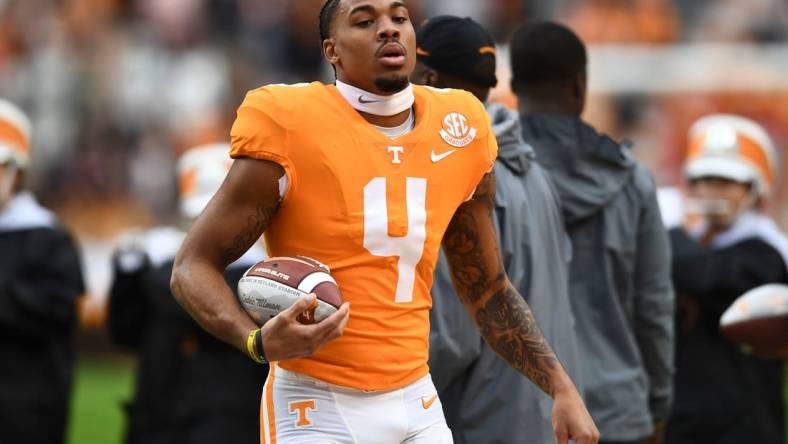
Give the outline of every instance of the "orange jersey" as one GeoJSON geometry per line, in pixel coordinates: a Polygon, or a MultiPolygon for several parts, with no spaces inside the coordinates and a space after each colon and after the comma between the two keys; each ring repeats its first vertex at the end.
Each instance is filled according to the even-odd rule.
{"type": "Polygon", "coordinates": [[[392,140],[368,123],[333,86],[317,83],[268,86],[249,92],[240,108],[232,130],[231,156],[271,160],[284,166],[290,186],[265,235],[270,256],[301,255],[312,257],[329,266],[345,300],[351,303],[350,318],[342,337],[326,345],[311,357],[279,362],[280,366],[333,384],[365,390],[388,390],[406,386],[427,374],[430,296],[433,273],[443,235],[457,207],[469,198],[485,173],[489,171],[497,154],[497,147],[487,114],[479,101],[465,91],[415,87],[415,127],[410,133],[392,140]]]}

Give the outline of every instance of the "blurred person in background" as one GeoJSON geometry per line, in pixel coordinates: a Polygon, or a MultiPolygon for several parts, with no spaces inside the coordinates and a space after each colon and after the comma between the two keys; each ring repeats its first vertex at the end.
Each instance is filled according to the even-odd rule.
{"type": "Polygon", "coordinates": [[[0,428],[3,442],[32,444],[64,442],[74,359],[72,341],[76,318],[76,300],[84,291],[79,255],[71,236],[60,224],[55,215],[39,205],[33,195],[24,189],[23,183],[30,159],[31,123],[24,113],[12,103],[0,99],[0,363],[0,428]]]}
{"type": "Polygon", "coordinates": [[[161,215],[169,215],[177,198],[172,192],[172,171],[175,154],[208,140],[223,140],[229,128],[231,81],[230,53],[210,27],[208,3],[202,0],[137,0],[134,7],[134,13],[111,42],[101,47],[101,63],[98,74],[101,97],[100,107],[107,109],[91,121],[99,137],[92,137],[89,154],[102,154],[116,146],[124,147],[123,162],[127,178],[121,191],[161,215]],[[118,143],[101,132],[120,135],[118,143]],[[125,87],[116,88],[119,81],[125,87]]]}
{"type": "Polygon", "coordinates": [[[573,248],[570,272],[570,299],[576,320],[586,403],[602,435],[601,442],[632,443],[646,442],[667,418],[672,398],[674,297],[670,277],[669,245],[656,199],[656,188],[650,172],[632,158],[629,148],[598,132],[581,119],[586,97],[586,48],[572,30],[549,21],[525,24],[515,33],[511,45],[512,89],[518,98],[524,139],[533,146],[540,162],[551,175],[561,200],[563,215],[573,248]]]}
{"type": "MultiPolygon", "coordinates": [[[[487,106],[499,146],[499,155],[495,164],[496,192],[494,216],[505,269],[513,285],[526,300],[550,345],[582,393],[581,376],[578,371],[578,353],[568,290],[568,269],[571,247],[563,226],[558,195],[547,174],[536,161],[533,149],[523,141],[518,115],[500,105],[487,106]]],[[[526,441],[532,444],[555,443],[551,420],[552,399],[506,363],[481,337],[454,291],[446,257],[441,255],[433,277],[429,364],[455,443],[512,443],[526,441]]],[[[496,85],[496,53],[492,36],[472,19],[441,15],[431,19],[417,31],[417,62],[411,82],[441,88],[456,88],[472,92],[482,103],[487,100],[490,89],[496,85]]]]}
{"type": "Polygon", "coordinates": [[[719,318],[733,301],[750,289],[769,283],[788,283],[788,240],[771,218],[762,213],[762,209],[776,174],[776,153],[769,135],[758,123],[744,117],[720,114],[703,117],[690,128],[688,156],[684,171],[688,182],[686,225],[669,231],[673,252],[673,277],[678,299],[675,402],[666,433],[666,444],[739,444],[749,442],[763,444],[781,444],[785,438],[785,420],[783,402],[783,362],[745,355],[719,332],[719,318]]]}
{"type": "MultiPolygon", "coordinates": [[[[178,227],[159,227],[127,239],[114,255],[115,278],[110,291],[108,325],[112,343],[135,351],[140,355],[135,397],[128,408],[129,424],[126,442],[130,444],[177,443],[259,443],[259,404],[264,380],[268,370],[267,365],[261,367],[203,330],[174,300],[169,287],[174,257],[185,235],[178,227]]],[[[187,225],[198,216],[224,180],[231,163],[226,143],[199,146],[186,151],[178,161],[177,168],[181,186],[180,211],[187,225]]],[[[225,278],[233,290],[248,267],[265,258],[261,245],[255,244],[246,254],[226,269],[225,278]]]]}

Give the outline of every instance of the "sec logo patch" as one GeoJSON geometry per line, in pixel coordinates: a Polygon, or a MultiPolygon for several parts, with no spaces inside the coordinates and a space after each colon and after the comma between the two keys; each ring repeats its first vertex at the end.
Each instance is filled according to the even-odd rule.
{"type": "Polygon", "coordinates": [[[440,135],[444,141],[450,145],[458,148],[466,146],[472,142],[475,138],[477,133],[477,129],[469,126],[467,117],[460,113],[453,112],[446,115],[442,122],[442,128],[440,131],[440,135]]]}

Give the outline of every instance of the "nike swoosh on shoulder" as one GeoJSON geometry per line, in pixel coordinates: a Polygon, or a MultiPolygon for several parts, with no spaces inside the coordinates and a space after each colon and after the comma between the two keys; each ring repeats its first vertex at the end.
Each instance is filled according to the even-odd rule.
{"type": "Polygon", "coordinates": [[[454,149],[453,149],[440,154],[437,154],[433,149],[430,154],[431,162],[436,163],[444,159],[452,154],[458,150],[454,149]]]}

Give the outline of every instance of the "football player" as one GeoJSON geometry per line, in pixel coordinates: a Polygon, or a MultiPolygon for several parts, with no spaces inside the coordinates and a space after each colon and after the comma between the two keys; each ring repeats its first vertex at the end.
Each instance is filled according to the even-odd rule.
{"type": "Polygon", "coordinates": [[[670,231],[673,260],[673,278],[678,298],[675,402],[666,432],[667,444],[686,444],[700,442],[715,444],[750,442],[777,444],[784,443],[785,433],[783,362],[745,355],[719,332],[719,319],[728,307],[743,293],[767,283],[788,283],[788,239],[773,220],[762,211],[777,173],[777,158],[773,142],[764,128],[753,120],[738,115],[714,114],[699,119],[690,129],[685,175],[689,183],[686,203],[687,223],[670,231]]]}
{"type": "MultiPolygon", "coordinates": [[[[128,428],[125,443],[132,444],[175,442],[190,444],[225,442],[238,443],[258,443],[256,407],[262,388],[262,377],[267,371],[201,329],[173,299],[169,285],[174,257],[186,234],[178,228],[164,226],[127,236],[113,256],[114,277],[109,296],[108,330],[113,343],[139,353],[135,396],[129,407],[128,428]]],[[[185,223],[189,223],[197,217],[224,180],[231,163],[227,155],[228,144],[207,144],[189,149],[180,156],[177,166],[180,188],[180,212],[185,223]]],[[[234,289],[245,270],[266,256],[258,242],[243,256],[228,267],[224,274],[229,285],[234,289]]]]}
{"type": "Polygon", "coordinates": [[[559,444],[573,439],[582,444],[596,443],[599,435],[576,389],[542,336],[527,305],[509,282],[503,269],[491,213],[495,191],[491,170],[498,147],[483,105],[468,92],[412,86],[408,80],[416,60],[415,33],[405,4],[396,0],[328,0],[319,14],[323,54],[336,71],[336,83],[268,86],[250,92],[240,107],[232,132],[231,155],[237,159],[221,189],[194,225],[176,259],[171,285],[178,300],[206,329],[244,351],[261,334],[263,347],[249,347],[254,359],[273,361],[265,387],[260,420],[264,443],[340,442],[389,443],[439,443],[452,441],[427,367],[431,280],[441,242],[450,264],[456,291],[492,348],[555,399],[553,420],[559,444]],[[328,264],[347,301],[334,315],[315,325],[300,325],[295,316],[314,303],[314,295],[303,299],[258,329],[244,312],[222,278],[221,271],[264,232],[270,255],[307,255],[328,264]]]}
{"type": "Polygon", "coordinates": [[[74,351],[72,342],[77,313],[77,298],[85,291],[78,252],[74,240],[53,214],[38,203],[33,194],[24,188],[23,182],[30,165],[31,122],[16,105],[0,99],[0,363],[0,428],[3,442],[23,443],[64,443],[73,375],[74,351]]]}

